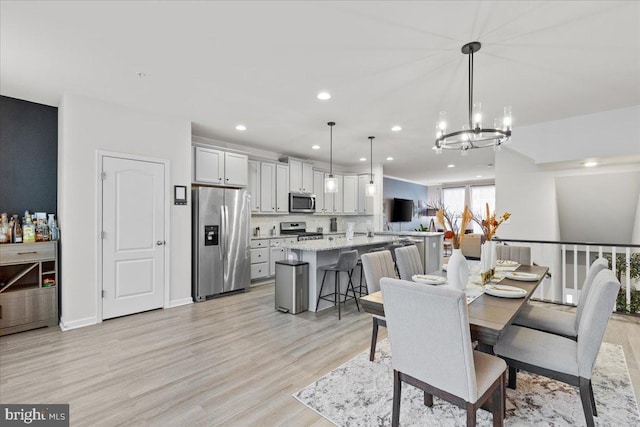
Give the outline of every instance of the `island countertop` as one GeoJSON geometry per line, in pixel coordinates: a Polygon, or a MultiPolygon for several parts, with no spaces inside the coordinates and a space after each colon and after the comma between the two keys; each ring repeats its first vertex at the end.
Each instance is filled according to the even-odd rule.
{"type": "Polygon", "coordinates": [[[349,240],[344,237],[337,237],[332,240],[325,239],[319,240],[314,240],[300,241],[293,243],[283,243],[281,247],[293,250],[310,251],[315,252],[358,247],[392,243],[403,239],[397,236],[375,236],[370,238],[365,236],[354,236],[353,240],[349,240]]]}
{"type": "Polygon", "coordinates": [[[377,235],[392,235],[403,236],[422,237],[426,237],[439,236],[445,234],[442,232],[432,232],[410,231],[380,231],[374,233],[377,235]]]}

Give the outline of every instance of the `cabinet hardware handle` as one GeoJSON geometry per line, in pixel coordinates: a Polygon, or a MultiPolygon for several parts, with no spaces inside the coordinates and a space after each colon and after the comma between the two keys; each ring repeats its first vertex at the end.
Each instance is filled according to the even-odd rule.
{"type": "Polygon", "coordinates": [[[17,255],[22,255],[37,254],[37,251],[32,251],[28,252],[18,252],[17,255]]]}

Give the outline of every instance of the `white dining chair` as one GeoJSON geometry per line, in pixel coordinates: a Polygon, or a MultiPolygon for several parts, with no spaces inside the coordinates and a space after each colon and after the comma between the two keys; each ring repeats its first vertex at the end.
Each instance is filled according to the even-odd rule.
{"type": "MultiPolygon", "coordinates": [[[[491,397],[491,408],[494,426],[503,426],[504,411],[506,363],[498,357],[473,350],[465,294],[457,290],[432,286],[416,286],[413,282],[383,277],[381,284],[389,338],[391,346],[394,386],[392,414],[392,426],[399,426],[402,382],[406,383],[423,390],[425,406],[433,406],[433,395],[466,410],[468,426],[476,426],[476,410],[491,397]]],[[[435,423],[426,420],[419,424],[427,425],[435,423]]]]}
{"type": "Polygon", "coordinates": [[[413,275],[420,274],[424,274],[424,270],[417,245],[415,245],[401,247],[395,250],[396,256],[396,261],[399,273],[401,279],[411,281],[413,275]]]}
{"type": "MultiPolygon", "coordinates": [[[[509,367],[509,387],[515,389],[517,370],[521,370],[542,375],[578,387],[587,426],[594,426],[594,417],[597,413],[591,380],[596,359],[620,286],[619,282],[611,270],[606,269],[599,272],[594,279],[586,299],[577,335],[577,341],[565,337],[520,326],[510,326],[500,338],[494,347],[494,353],[504,359],[509,367]]],[[[386,295],[384,300],[390,337],[392,331],[387,308],[386,295]]]]}
{"type": "MultiPolygon", "coordinates": [[[[389,250],[380,251],[363,254],[361,256],[362,266],[365,276],[367,290],[369,295],[380,290],[380,280],[384,277],[395,277],[395,269],[393,259],[389,250]]],[[[374,361],[377,341],[377,337],[379,326],[386,327],[385,317],[373,314],[372,317],[372,333],[370,353],[370,361],[374,361]]]]}
{"type": "Polygon", "coordinates": [[[578,334],[579,325],[587,298],[592,286],[593,281],[597,274],[601,271],[608,268],[608,260],[604,258],[599,258],[594,261],[590,267],[584,282],[575,314],[529,304],[525,305],[513,322],[514,324],[575,339],[578,334]]]}

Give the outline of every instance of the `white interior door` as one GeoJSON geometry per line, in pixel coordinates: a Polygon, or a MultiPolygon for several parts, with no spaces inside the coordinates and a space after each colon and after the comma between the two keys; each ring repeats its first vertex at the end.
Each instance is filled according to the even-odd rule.
{"type": "Polygon", "coordinates": [[[115,317],[163,307],[164,293],[165,212],[164,189],[164,164],[105,156],[102,161],[103,175],[103,203],[102,207],[103,231],[102,249],[103,259],[103,305],[103,319],[115,317]]]}

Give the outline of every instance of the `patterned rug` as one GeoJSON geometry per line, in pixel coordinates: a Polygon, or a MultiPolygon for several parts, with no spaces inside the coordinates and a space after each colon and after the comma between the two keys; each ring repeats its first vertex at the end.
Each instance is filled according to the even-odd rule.
{"type": "MultiPolygon", "coordinates": [[[[390,426],[392,402],[392,372],[389,342],[386,338],[378,343],[375,362],[368,361],[369,350],[365,351],[292,396],[337,426],[390,426]]],[[[505,426],[567,426],[586,425],[577,388],[540,376],[520,371],[518,375],[517,390],[507,389],[507,407],[505,426]]],[[[598,415],[595,419],[597,426],[640,426],[640,415],[631,384],[622,347],[617,345],[603,343],[597,361],[592,380],[598,415]]],[[[466,413],[461,409],[435,397],[433,408],[423,406],[422,391],[404,382],[402,394],[400,422],[401,426],[466,426],[466,413]]],[[[479,409],[477,416],[479,426],[492,426],[491,413],[479,409]]]]}

